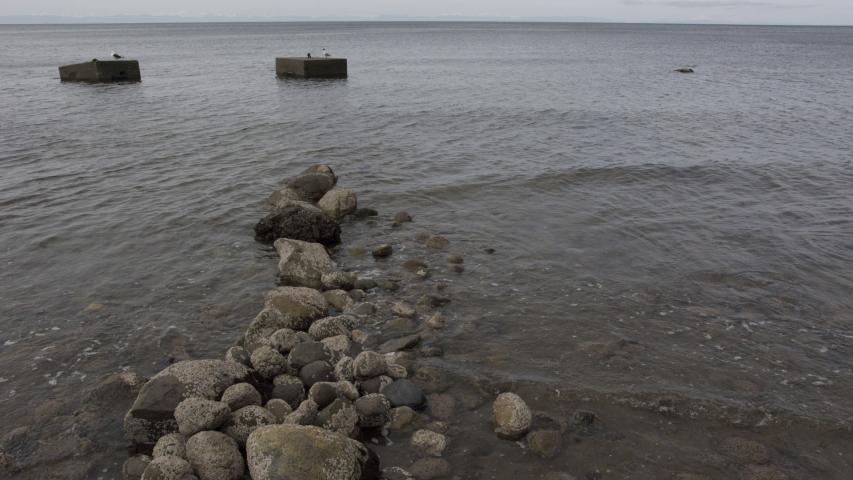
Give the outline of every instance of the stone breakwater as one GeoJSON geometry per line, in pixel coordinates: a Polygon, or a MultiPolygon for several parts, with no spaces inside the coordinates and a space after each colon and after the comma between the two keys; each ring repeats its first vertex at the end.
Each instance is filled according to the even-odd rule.
{"type": "MultiPolygon", "coordinates": [[[[422,336],[420,332],[391,338],[372,350],[364,347],[369,334],[360,328],[375,312],[375,307],[363,300],[378,282],[340,269],[327,250],[340,242],[342,219],[376,217],[376,210],[359,208],[355,192],[337,186],[338,178],[329,166],[317,164],[293,178],[267,199],[271,212],[255,226],[255,240],[272,244],[279,255],[279,285],[265,294],[263,307],[236,343],[219,359],[186,360],[170,365],[142,385],[124,420],[125,435],[139,453],[125,461],[124,478],[150,480],[239,480],[248,473],[253,480],[369,480],[383,478],[438,478],[451,474],[450,464],[441,458],[452,442],[441,412],[453,409],[453,397],[426,394],[410,374],[422,336]],[[365,444],[387,437],[388,430],[401,430],[426,408],[438,419],[413,430],[409,442],[415,460],[407,470],[397,466],[381,469],[379,456],[365,444]]],[[[533,421],[530,409],[517,394],[501,393],[493,404],[493,428],[499,438],[517,440],[527,435],[533,421]]],[[[442,295],[427,294],[414,306],[398,300],[390,308],[397,319],[413,322],[420,311],[430,313],[421,330],[443,330],[448,321],[439,310],[452,300],[442,295]]],[[[555,439],[540,435],[528,440],[532,448],[545,450],[559,448],[559,434],[555,439]]],[[[423,238],[425,247],[434,251],[446,250],[450,242],[440,235],[423,238]]],[[[380,243],[370,252],[379,261],[394,255],[394,246],[380,243]]],[[[425,263],[411,260],[402,266],[418,277],[429,276],[425,263]]],[[[447,259],[451,271],[463,273],[464,258],[450,254],[447,259]]],[[[394,215],[395,226],[413,221],[407,212],[394,215]]],[[[418,350],[423,357],[441,354],[425,346],[418,350]]]]}

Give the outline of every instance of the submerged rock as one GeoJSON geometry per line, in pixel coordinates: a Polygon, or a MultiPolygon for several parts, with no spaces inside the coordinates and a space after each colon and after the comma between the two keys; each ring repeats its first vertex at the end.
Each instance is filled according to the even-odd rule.
{"type": "Polygon", "coordinates": [[[539,430],[530,432],[526,437],[527,443],[530,449],[539,456],[547,459],[555,457],[559,452],[561,445],[561,435],[559,430],[539,430]]]}
{"type": "Polygon", "coordinates": [[[286,285],[302,286],[319,289],[323,286],[322,277],[336,271],[336,264],[329,256],[323,244],[284,238],[280,238],[275,241],[274,246],[280,257],[278,265],[279,269],[279,277],[282,283],[286,285]]]}
{"type": "MultiPolygon", "coordinates": [[[[123,480],[140,480],[147,466],[153,460],[149,455],[139,454],[130,457],[125,461],[122,467],[123,480]]],[[[0,467],[4,464],[0,463],[0,467]]],[[[0,473],[4,470],[0,469],[0,473]]]]}
{"type": "Polygon", "coordinates": [[[532,421],[532,415],[530,409],[521,397],[511,392],[507,392],[499,395],[493,405],[494,421],[496,426],[495,431],[499,437],[510,439],[516,439],[525,435],[530,428],[532,421]]]}
{"type": "Polygon", "coordinates": [[[417,480],[432,480],[447,477],[451,474],[451,466],[446,460],[438,458],[423,458],[415,461],[408,469],[417,480]]]}
{"type": "Polygon", "coordinates": [[[444,249],[448,247],[450,243],[448,239],[440,235],[436,235],[431,237],[427,239],[426,244],[427,248],[434,249],[444,249]]]}
{"type": "Polygon", "coordinates": [[[423,390],[410,380],[406,379],[399,379],[381,389],[381,393],[387,397],[393,407],[399,407],[406,406],[417,409],[421,408],[425,405],[426,399],[423,390]]]}
{"type": "Polygon", "coordinates": [[[392,255],[393,251],[393,247],[389,244],[381,244],[372,249],[372,257],[379,258],[386,258],[392,255]]]}
{"type": "Polygon", "coordinates": [[[318,206],[328,215],[334,219],[340,219],[347,215],[354,213],[357,208],[357,198],[355,193],[351,189],[333,188],[324,194],[318,201],[318,206]]]}
{"type": "Polygon", "coordinates": [[[327,246],[339,244],[340,240],[341,229],[337,222],[315,206],[299,202],[289,202],[286,206],[266,216],[257,223],[254,228],[256,241],[269,244],[279,239],[284,238],[322,244],[327,246]]]}
{"type": "Polygon", "coordinates": [[[186,398],[197,397],[209,400],[218,400],[227,387],[247,379],[249,372],[245,366],[233,362],[221,360],[190,360],[173,364],[156,375],[142,388],[133,405],[125,417],[124,426],[127,439],[136,444],[153,444],[163,435],[178,431],[178,426],[174,416],[175,407],[186,398]]]}
{"type": "Polygon", "coordinates": [[[378,458],[362,444],[343,435],[313,426],[285,425],[273,425],[259,428],[249,436],[246,447],[249,470],[253,480],[279,480],[285,478],[289,480],[376,480],[380,477],[378,458]]]}
{"type": "Polygon", "coordinates": [[[200,480],[240,480],[243,476],[245,469],[245,463],[235,440],[221,432],[211,431],[205,431],[192,436],[187,442],[187,458],[200,480]]]}
{"type": "Polygon", "coordinates": [[[426,455],[439,457],[447,447],[447,440],[445,436],[439,433],[424,429],[416,431],[412,436],[411,441],[413,448],[426,455]]]}

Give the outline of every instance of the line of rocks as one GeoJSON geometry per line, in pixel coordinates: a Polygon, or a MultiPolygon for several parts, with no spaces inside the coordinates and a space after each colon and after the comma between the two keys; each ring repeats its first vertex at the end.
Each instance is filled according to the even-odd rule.
{"type": "MultiPolygon", "coordinates": [[[[272,243],[280,258],[278,266],[281,285],[265,294],[263,308],[246,329],[238,345],[230,348],[222,359],[191,360],[174,363],[154,376],[143,386],[124,420],[125,435],[141,453],[128,459],[124,467],[125,478],[149,480],[239,480],[248,471],[253,480],[372,480],[382,478],[378,456],[358,439],[402,425],[427,403],[425,394],[411,378],[402,355],[421,341],[417,334],[388,340],[373,351],[361,347],[366,334],[357,328],[372,310],[358,303],[376,282],[339,270],[326,248],[340,242],[340,220],[349,215],[360,217],[376,216],[374,209],[359,209],[354,191],[336,187],[338,178],[329,166],[319,164],[302,172],[267,199],[272,211],[255,226],[256,241],[272,243]]],[[[518,439],[528,432],[532,418],[530,410],[519,396],[504,392],[494,403],[495,432],[503,438],[518,439]]],[[[434,461],[448,448],[447,425],[442,421],[413,432],[410,443],[425,459],[411,468],[449,474],[447,461],[434,461]]],[[[414,317],[415,309],[401,301],[391,308],[401,319],[414,317]]],[[[450,243],[442,236],[427,237],[426,247],[440,251],[450,243]]],[[[447,320],[438,312],[425,323],[431,328],[445,328],[447,320]]],[[[412,478],[412,474],[400,468],[386,469],[385,478],[412,478]]],[[[391,245],[380,245],[372,251],[375,258],[385,258],[393,254],[391,245]]],[[[463,258],[453,255],[447,262],[461,273],[463,258]]],[[[426,296],[426,304],[442,306],[450,299],[426,296]]],[[[394,217],[395,225],[412,220],[405,212],[394,217]]]]}

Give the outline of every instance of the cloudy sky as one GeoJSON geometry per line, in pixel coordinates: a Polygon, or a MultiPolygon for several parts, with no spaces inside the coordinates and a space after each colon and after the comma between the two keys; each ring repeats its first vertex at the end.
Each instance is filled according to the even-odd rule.
{"type": "Polygon", "coordinates": [[[87,16],[141,15],[256,17],[441,17],[446,16],[573,19],[583,18],[630,22],[696,22],[786,24],[834,24],[853,25],[853,0],[357,0],[296,1],[292,0],[83,0],[1,0],[0,16],[33,15],[87,16]]]}

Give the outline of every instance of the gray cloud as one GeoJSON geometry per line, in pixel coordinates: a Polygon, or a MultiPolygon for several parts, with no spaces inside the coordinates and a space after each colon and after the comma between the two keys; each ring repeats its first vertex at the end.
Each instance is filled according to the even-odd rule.
{"type": "Polygon", "coordinates": [[[814,4],[794,4],[774,2],[769,2],[749,0],[621,0],[624,5],[648,5],[686,8],[745,7],[790,8],[806,8],[818,6],[814,4]]]}

